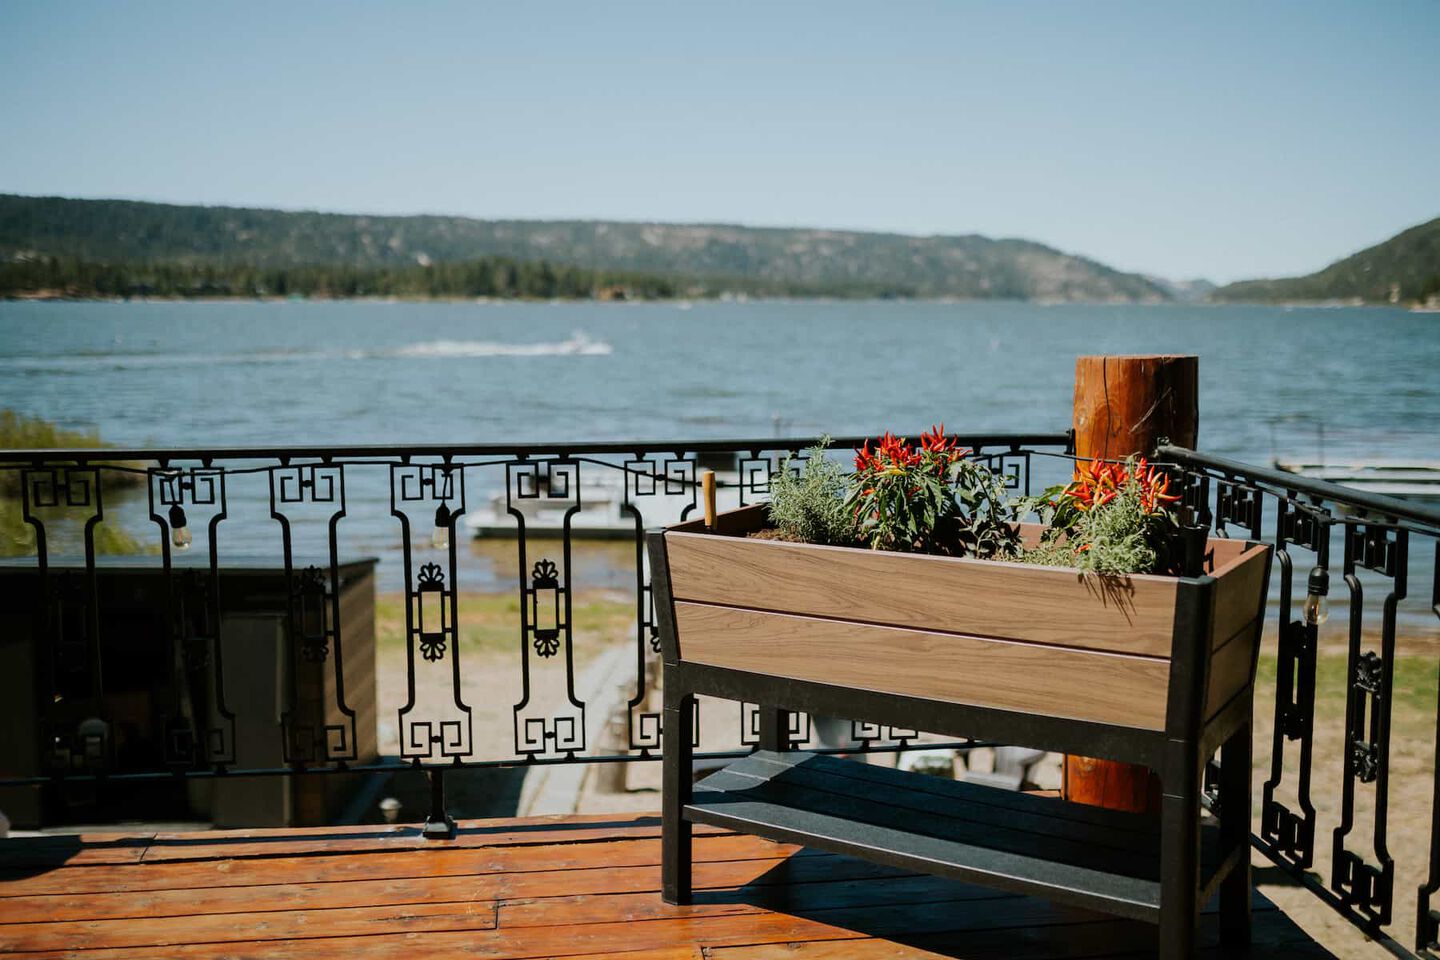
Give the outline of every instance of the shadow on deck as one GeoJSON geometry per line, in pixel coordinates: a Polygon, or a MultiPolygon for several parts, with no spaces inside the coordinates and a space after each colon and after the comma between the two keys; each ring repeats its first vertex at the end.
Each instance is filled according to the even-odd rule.
{"type": "MultiPolygon", "coordinates": [[[[659,817],[602,815],[465,822],[456,841],[424,841],[414,827],[356,827],[26,838],[0,841],[0,951],[26,956],[80,955],[87,958],[284,958],[345,956],[349,960],[416,955],[428,958],[612,957],[616,960],[749,960],[872,957],[1053,958],[1154,956],[1155,927],[931,877],[697,826],[694,906],[669,906],[659,900],[659,817]]],[[[1330,958],[1278,909],[1256,893],[1254,958],[1330,958]]],[[[1202,924],[1202,957],[1222,957],[1212,914],[1202,924]]]]}

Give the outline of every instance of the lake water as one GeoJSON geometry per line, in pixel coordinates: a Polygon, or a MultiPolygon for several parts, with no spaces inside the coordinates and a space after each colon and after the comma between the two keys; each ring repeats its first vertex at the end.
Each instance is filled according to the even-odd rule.
{"type": "MultiPolygon", "coordinates": [[[[593,440],[773,435],[778,416],[786,433],[865,433],[892,427],[911,430],[937,420],[974,430],[1059,430],[1069,426],[1074,357],[1091,353],[1183,352],[1201,355],[1201,448],[1263,462],[1270,456],[1270,420],[1303,413],[1324,421],[1332,453],[1414,456],[1440,429],[1440,316],[1381,309],[1056,305],[1009,303],[770,302],[636,305],[580,304],[245,303],[0,303],[0,406],[99,429],[110,443],[155,445],[362,442],[593,440]]],[[[1294,425],[1282,440],[1309,453],[1314,429],[1294,425]]]]}
{"type": "Polygon", "coordinates": [[[1197,353],[1201,359],[1200,448],[1262,464],[1275,452],[1311,458],[1316,452],[1316,422],[1323,424],[1329,457],[1440,459],[1440,317],[1388,309],[1322,309],[1234,306],[1121,306],[1002,303],[787,302],[664,304],[159,303],[12,303],[0,303],[0,407],[98,430],[110,443],[158,446],[396,442],[455,442],[710,438],[910,431],[940,420],[956,431],[1061,431],[1069,426],[1075,356],[1096,353],[1197,353]]]}

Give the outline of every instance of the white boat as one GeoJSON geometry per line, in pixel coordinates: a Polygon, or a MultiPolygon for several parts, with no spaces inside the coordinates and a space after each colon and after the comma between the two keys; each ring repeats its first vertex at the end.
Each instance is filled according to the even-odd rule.
{"type": "Polygon", "coordinates": [[[1328,481],[1366,492],[1419,501],[1440,501],[1440,461],[1395,461],[1377,460],[1360,463],[1327,462],[1319,463],[1294,462],[1277,459],[1273,462],[1277,469],[1307,478],[1328,481]]]}
{"type": "MultiPolygon", "coordinates": [[[[508,508],[513,507],[522,515],[527,538],[544,539],[560,538],[564,531],[567,513],[574,504],[572,499],[547,497],[542,489],[540,496],[507,498],[503,491],[491,494],[475,509],[467,510],[463,522],[475,538],[514,539],[520,524],[508,508]]],[[[580,509],[571,516],[569,522],[571,539],[629,539],[635,536],[636,518],[625,506],[626,477],[620,468],[597,467],[588,464],[582,469],[579,490],[580,509]]],[[[640,513],[641,529],[672,524],[680,521],[687,507],[694,506],[689,515],[696,517],[701,509],[698,493],[689,485],[667,490],[664,478],[660,476],[654,484],[654,491],[632,496],[633,505],[640,513]]],[[[716,471],[721,503],[737,499],[732,489],[738,482],[738,473],[733,469],[716,471]]],[[[640,484],[642,490],[649,491],[649,481],[640,484]]]]}

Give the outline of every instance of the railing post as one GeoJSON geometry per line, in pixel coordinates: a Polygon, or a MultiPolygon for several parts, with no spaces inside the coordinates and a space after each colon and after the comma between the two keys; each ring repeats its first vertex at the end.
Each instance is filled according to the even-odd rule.
{"type": "Polygon", "coordinates": [[[456,821],[446,811],[444,784],[445,769],[439,765],[427,768],[431,791],[431,804],[429,816],[422,829],[422,835],[427,839],[453,839],[457,831],[456,821]]]}
{"type": "Polygon", "coordinates": [[[787,752],[791,747],[789,726],[790,722],[790,712],[774,706],[760,705],[757,709],[756,719],[758,732],[758,749],[777,752],[787,752]]]}
{"type": "MultiPolygon", "coordinates": [[[[1074,441],[1078,468],[1089,459],[1118,459],[1133,455],[1150,455],[1162,438],[1193,448],[1198,424],[1198,356],[1151,356],[1083,356],[1077,358],[1073,410],[1074,441]]],[[[1145,766],[1067,755],[1064,765],[1063,794],[1067,799],[1123,810],[1152,813],[1159,807],[1158,781],[1145,766]]]]}

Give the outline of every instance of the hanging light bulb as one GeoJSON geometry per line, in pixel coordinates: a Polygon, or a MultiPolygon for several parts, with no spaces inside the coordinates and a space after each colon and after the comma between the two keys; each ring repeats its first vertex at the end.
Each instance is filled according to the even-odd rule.
{"type": "Polygon", "coordinates": [[[171,541],[176,550],[183,550],[188,548],[194,539],[188,527],[186,515],[179,503],[175,503],[169,509],[169,519],[171,530],[171,541]]]}
{"type": "Polygon", "coordinates": [[[449,529],[452,515],[443,501],[436,509],[434,530],[432,536],[431,544],[436,550],[446,549],[449,545],[449,529]]]}
{"type": "Polygon", "coordinates": [[[1327,597],[1329,588],[1329,574],[1324,568],[1316,566],[1309,572],[1307,584],[1307,594],[1303,608],[1303,620],[1308,625],[1317,626],[1326,622],[1330,616],[1327,597]]]}

